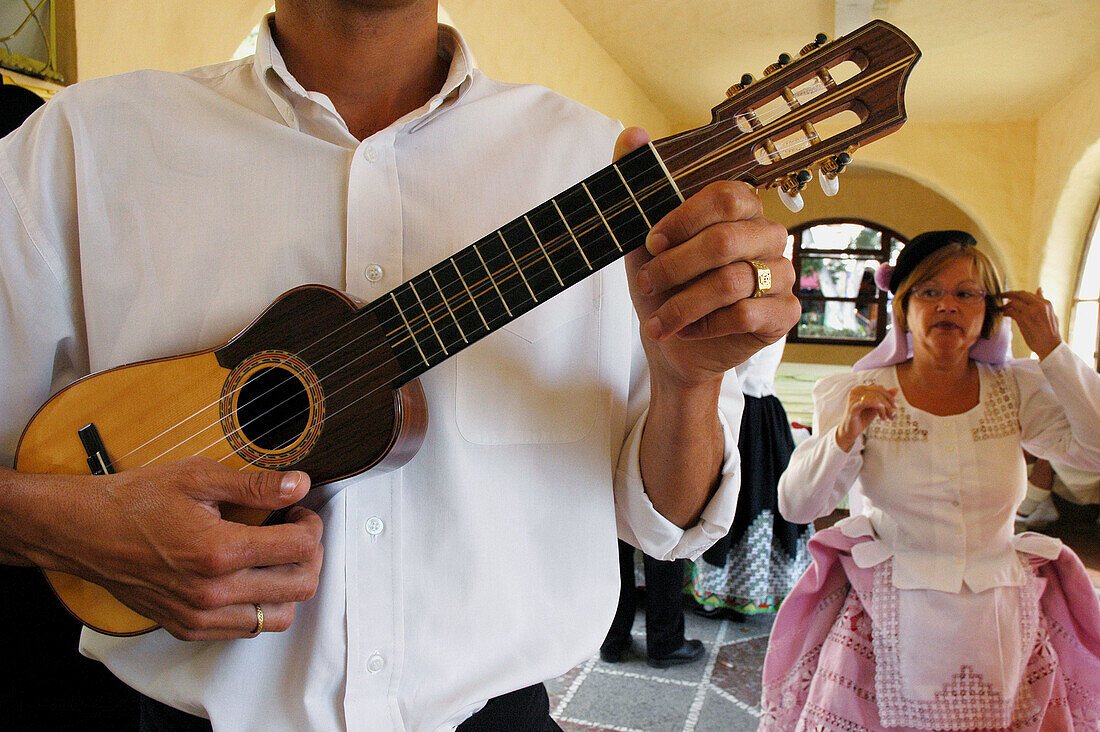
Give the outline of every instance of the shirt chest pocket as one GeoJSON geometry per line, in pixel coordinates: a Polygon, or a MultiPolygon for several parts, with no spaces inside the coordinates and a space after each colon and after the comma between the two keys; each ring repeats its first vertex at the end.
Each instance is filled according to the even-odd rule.
{"type": "Polygon", "coordinates": [[[582,439],[594,425],[599,405],[599,308],[601,289],[600,277],[592,277],[573,286],[464,350],[456,359],[456,422],[464,439],[477,444],[567,443],[582,439]]]}

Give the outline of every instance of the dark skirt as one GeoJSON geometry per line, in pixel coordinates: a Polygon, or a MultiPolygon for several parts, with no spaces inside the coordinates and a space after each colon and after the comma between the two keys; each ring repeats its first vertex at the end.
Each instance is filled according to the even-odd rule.
{"type": "Polygon", "coordinates": [[[741,461],[741,485],[735,517],[729,534],[714,545],[690,568],[690,588],[697,601],[706,606],[728,608],[742,613],[773,612],[811,562],[806,544],[813,533],[812,525],[790,523],[781,516],[778,509],[777,487],[779,479],[789,462],[794,445],[788,418],[780,400],[774,396],[756,397],[746,396],[738,444],[741,461]]]}

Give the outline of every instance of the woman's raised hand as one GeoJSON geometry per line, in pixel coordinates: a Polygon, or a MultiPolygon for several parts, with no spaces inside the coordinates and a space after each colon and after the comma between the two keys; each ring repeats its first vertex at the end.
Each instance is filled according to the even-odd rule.
{"type": "Polygon", "coordinates": [[[1044,358],[1061,343],[1058,321],[1051,302],[1044,298],[1041,287],[1034,293],[1023,291],[1007,291],[1002,294],[1006,301],[1002,309],[1003,314],[1016,322],[1025,341],[1029,348],[1038,355],[1040,359],[1044,358]]]}
{"type": "Polygon", "coordinates": [[[836,436],[837,444],[846,452],[850,451],[856,440],[875,418],[893,419],[896,409],[895,399],[898,389],[872,385],[858,385],[849,392],[847,405],[844,416],[837,430],[836,436]]]}

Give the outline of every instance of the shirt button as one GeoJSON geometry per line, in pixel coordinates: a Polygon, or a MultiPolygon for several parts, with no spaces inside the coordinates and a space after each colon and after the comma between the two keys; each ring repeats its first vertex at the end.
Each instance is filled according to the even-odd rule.
{"type": "Polygon", "coordinates": [[[375,536],[381,533],[384,528],[384,523],[378,516],[372,516],[365,521],[365,528],[368,534],[375,536]]]}
{"type": "Polygon", "coordinates": [[[368,144],[363,147],[363,156],[368,162],[372,163],[376,161],[378,156],[375,148],[372,144],[368,144]]]}
{"type": "Polygon", "coordinates": [[[367,280],[373,283],[379,282],[384,277],[384,269],[379,264],[369,264],[364,271],[364,275],[367,280]]]}
{"type": "Polygon", "coordinates": [[[958,500],[954,500],[950,503],[952,503],[952,506],[957,507],[961,504],[960,503],[958,500]]]}
{"type": "Polygon", "coordinates": [[[383,658],[380,654],[375,653],[370,656],[367,661],[367,669],[372,674],[380,672],[384,668],[385,662],[383,658]]]}

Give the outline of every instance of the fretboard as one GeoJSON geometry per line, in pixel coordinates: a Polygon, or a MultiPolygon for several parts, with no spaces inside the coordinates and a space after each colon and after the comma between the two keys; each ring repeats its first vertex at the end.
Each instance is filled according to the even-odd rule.
{"type": "Polygon", "coordinates": [[[652,145],[633,152],[484,237],[372,302],[364,309],[374,314],[402,370],[394,386],[403,384],[642,245],[650,228],[682,201],[680,194],[652,145]]]}

